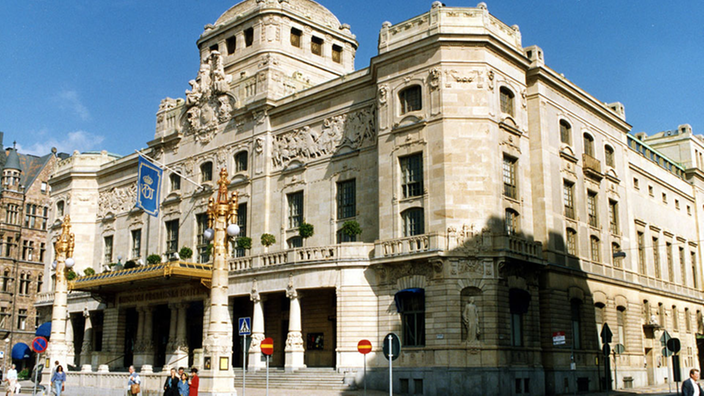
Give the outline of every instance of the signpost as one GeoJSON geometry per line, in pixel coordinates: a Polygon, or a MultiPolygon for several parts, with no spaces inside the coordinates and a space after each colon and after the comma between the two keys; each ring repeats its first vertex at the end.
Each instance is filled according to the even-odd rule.
{"type": "Polygon", "coordinates": [[[678,353],[681,349],[681,341],[677,338],[671,338],[666,342],[666,346],[668,350],[672,353],[672,367],[673,381],[675,381],[677,390],[679,395],[679,383],[681,379],[680,362],[678,353]]]}
{"type": "Polygon", "coordinates": [[[364,339],[358,342],[358,351],[363,355],[364,365],[364,378],[363,376],[364,391],[363,395],[366,396],[366,356],[364,356],[370,352],[371,352],[372,346],[371,342],[368,340],[364,339]]]}
{"type": "Polygon", "coordinates": [[[617,391],[618,387],[617,365],[617,355],[619,355],[625,352],[625,346],[622,344],[616,344],[613,350],[614,358],[614,387],[617,391]]]}
{"type": "MultiPolygon", "coordinates": [[[[672,355],[672,351],[667,348],[667,344],[670,339],[672,338],[667,331],[668,330],[663,330],[663,333],[660,339],[661,343],[662,348],[663,346],[662,353],[665,358],[669,357],[672,355]]],[[[668,391],[671,392],[671,385],[672,381],[670,379],[668,382],[668,391]]],[[[669,373],[669,368],[668,371],[669,373]]]]}
{"type": "Polygon", "coordinates": [[[272,338],[268,337],[260,343],[261,352],[266,355],[266,396],[269,396],[269,361],[270,357],[273,353],[274,347],[273,349],[274,342],[272,338]]]}
{"type": "Polygon", "coordinates": [[[398,358],[398,356],[400,353],[400,341],[397,335],[393,333],[388,333],[385,337],[386,342],[383,343],[383,350],[384,356],[388,359],[389,363],[389,395],[393,396],[393,386],[392,361],[398,358]]]}
{"type": "Polygon", "coordinates": [[[608,323],[604,323],[601,333],[600,333],[603,345],[602,349],[605,359],[604,358],[605,380],[605,389],[607,392],[611,390],[610,369],[610,347],[608,344],[612,342],[613,334],[608,325],[608,323]]]}
{"type": "Polygon", "coordinates": [[[43,337],[39,336],[34,338],[31,344],[32,349],[36,354],[36,359],[34,377],[33,395],[36,395],[36,391],[38,382],[38,378],[40,373],[43,368],[39,369],[40,354],[46,351],[48,344],[48,340],[43,337]]]}
{"type": "Polygon", "coordinates": [[[247,345],[247,336],[251,334],[251,317],[244,317],[238,319],[238,323],[239,335],[243,337],[242,343],[243,355],[243,391],[242,396],[246,396],[246,369],[247,345]]]}

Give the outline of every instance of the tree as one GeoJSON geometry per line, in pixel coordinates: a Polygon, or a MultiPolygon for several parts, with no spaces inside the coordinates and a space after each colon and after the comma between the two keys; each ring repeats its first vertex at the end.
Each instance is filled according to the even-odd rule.
{"type": "Polygon", "coordinates": [[[179,253],[179,257],[182,259],[188,259],[192,258],[193,254],[193,250],[186,246],[184,246],[180,249],[179,253]]]}
{"type": "Polygon", "coordinates": [[[162,259],[160,255],[156,254],[152,254],[147,257],[147,263],[151,265],[157,264],[161,263],[162,259]]]}
{"type": "Polygon", "coordinates": [[[274,244],[276,243],[276,239],[274,235],[268,233],[264,233],[261,237],[261,242],[263,246],[269,247],[274,244]]]}
{"type": "Polygon", "coordinates": [[[314,226],[311,224],[305,222],[301,222],[299,226],[299,236],[304,239],[306,239],[314,235],[314,226]]]}
{"type": "Polygon", "coordinates": [[[252,245],[252,238],[244,236],[243,237],[239,237],[236,241],[237,247],[239,249],[247,250],[251,249],[252,245]]]}
{"type": "Polygon", "coordinates": [[[362,233],[362,230],[358,222],[354,220],[344,221],[341,231],[346,235],[352,238],[354,238],[358,235],[362,233]]]}

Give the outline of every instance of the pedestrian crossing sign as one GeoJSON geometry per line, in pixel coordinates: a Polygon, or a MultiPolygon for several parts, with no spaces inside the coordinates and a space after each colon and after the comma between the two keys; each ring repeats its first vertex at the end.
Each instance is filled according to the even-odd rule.
{"type": "Polygon", "coordinates": [[[239,326],[238,324],[239,331],[239,335],[242,336],[247,335],[251,335],[251,318],[249,317],[242,317],[244,318],[239,318],[239,326]]]}

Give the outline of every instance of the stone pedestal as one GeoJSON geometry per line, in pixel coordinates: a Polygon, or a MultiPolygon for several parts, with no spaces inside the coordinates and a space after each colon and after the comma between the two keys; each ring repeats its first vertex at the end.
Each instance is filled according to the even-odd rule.
{"type": "Polygon", "coordinates": [[[290,299],[289,326],[289,330],[286,342],[285,351],[285,372],[292,372],[301,368],[305,368],[304,359],[304,351],[302,335],[301,314],[300,302],[296,291],[290,283],[286,294],[290,299]]]}
{"type": "Polygon", "coordinates": [[[250,346],[248,360],[248,371],[254,372],[265,368],[266,363],[262,361],[262,356],[260,344],[264,338],[264,326],[263,299],[256,290],[256,283],[250,297],[254,304],[253,310],[251,343],[250,346]]]}

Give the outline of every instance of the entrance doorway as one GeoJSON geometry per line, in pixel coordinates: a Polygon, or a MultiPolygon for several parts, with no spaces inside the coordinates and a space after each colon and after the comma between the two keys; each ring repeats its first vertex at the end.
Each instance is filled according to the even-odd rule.
{"type": "Polygon", "coordinates": [[[166,362],[166,351],[169,338],[169,332],[171,312],[167,304],[159,305],[154,308],[153,317],[153,339],[155,342],[155,352],[154,367],[163,367],[166,362]]]}
{"type": "Polygon", "coordinates": [[[136,342],[138,323],[138,314],[136,308],[129,308],[125,310],[125,333],[124,356],[124,367],[128,367],[134,363],[134,347],[136,342]]]}

